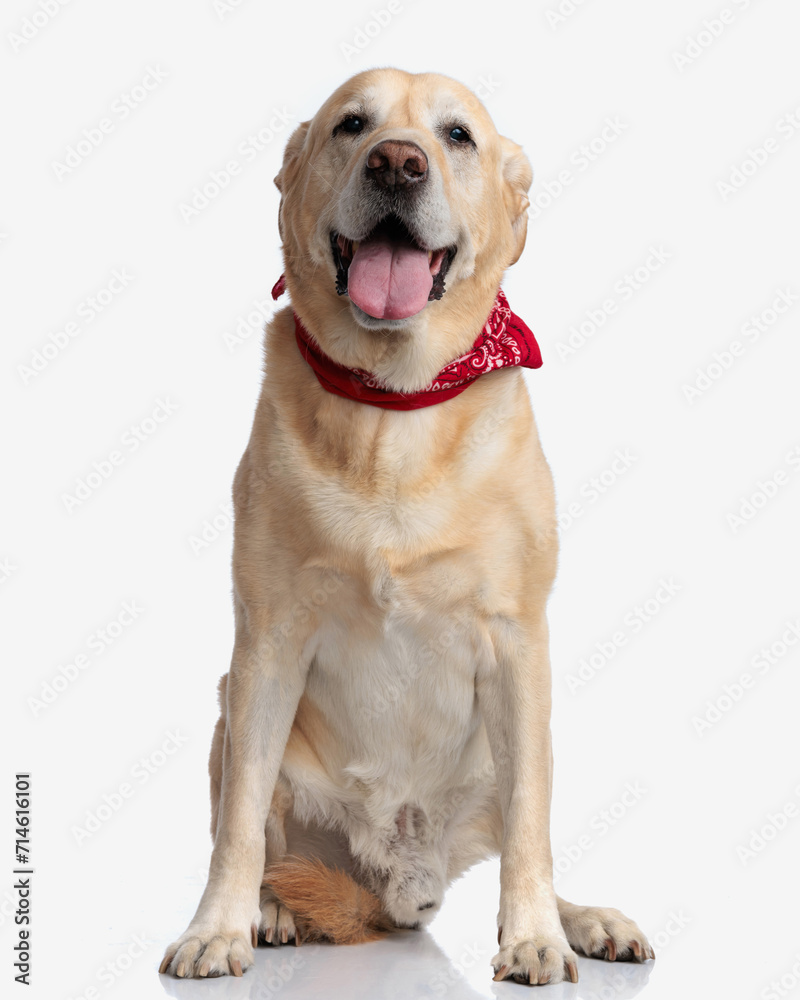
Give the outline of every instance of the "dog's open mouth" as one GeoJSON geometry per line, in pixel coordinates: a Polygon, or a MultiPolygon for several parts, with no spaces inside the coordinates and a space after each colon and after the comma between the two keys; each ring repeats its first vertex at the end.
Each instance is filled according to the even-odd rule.
{"type": "Polygon", "coordinates": [[[378,319],[404,319],[420,312],[428,301],[440,299],[445,291],[445,277],[456,252],[455,246],[432,250],[422,247],[402,221],[394,215],[389,215],[380,222],[365,239],[355,242],[334,231],[330,236],[333,258],[336,269],[336,289],[339,294],[346,294],[365,314],[378,319]]]}

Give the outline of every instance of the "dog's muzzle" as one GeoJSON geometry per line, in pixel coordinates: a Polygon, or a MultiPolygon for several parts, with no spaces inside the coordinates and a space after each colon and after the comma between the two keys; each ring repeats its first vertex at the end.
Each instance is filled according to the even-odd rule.
{"type": "Polygon", "coordinates": [[[430,246],[417,230],[415,219],[426,217],[425,203],[431,197],[428,156],[417,143],[404,139],[384,139],[370,148],[363,160],[361,198],[368,217],[376,220],[364,236],[365,225],[354,236],[334,230],[329,234],[336,275],[336,290],[341,295],[347,294],[360,311],[373,319],[394,321],[410,318],[423,310],[429,301],[440,299],[445,291],[445,277],[456,252],[456,246],[430,246]]]}

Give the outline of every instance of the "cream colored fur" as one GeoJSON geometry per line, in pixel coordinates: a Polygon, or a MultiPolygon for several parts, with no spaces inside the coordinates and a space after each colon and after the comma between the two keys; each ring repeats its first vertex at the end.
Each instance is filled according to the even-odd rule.
{"type": "Polygon", "coordinates": [[[396,390],[420,389],[445,364],[469,348],[488,313],[504,271],[524,246],[530,167],[519,146],[500,136],[476,96],[449,78],[377,69],[348,80],[290,139],[277,183],[282,193],[280,224],[291,305],[278,312],[266,331],[265,376],[250,441],[235,478],[234,578],[236,637],[230,671],[220,686],[222,709],[211,757],[214,846],[208,884],[187,932],[168,948],[162,969],[182,977],[240,973],[252,963],[256,932],[275,943],[294,937],[293,916],[261,884],[264,865],[295,853],[346,869],[379,896],[384,910],[397,925],[424,925],[439,911],[447,885],[479,859],[501,853],[500,949],[492,962],[499,975],[536,983],[577,977],[575,950],[604,957],[647,957],[651,950],[640,930],[615,910],[571,906],[554,895],[549,830],[551,788],[550,673],[545,607],[556,569],[557,539],[551,474],[541,449],[522,372],[512,367],[485,375],[452,401],[414,411],[384,410],[337,397],[323,390],[295,344],[292,308],[328,354],[341,363],[374,371],[396,390]],[[444,297],[409,320],[370,321],[335,293],[330,231],[356,236],[370,227],[363,164],[370,146],[387,136],[413,141],[426,151],[431,170],[415,221],[428,246],[458,245],[444,297]],[[370,117],[370,133],[337,141],[332,132],[345,113],[357,111],[370,117]],[[468,124],[477,150],[451,149],[442,137],[441,121],[468,124]]]}

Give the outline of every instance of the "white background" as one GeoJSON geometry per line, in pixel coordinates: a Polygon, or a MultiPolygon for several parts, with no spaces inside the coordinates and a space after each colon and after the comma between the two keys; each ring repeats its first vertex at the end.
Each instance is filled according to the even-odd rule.
{"type": "Polygon", "coordinates": [[[232,642],[227,501],[234,469],[246,442],[259,386],[261,330],[273,307],[267,293],[281,271],[273,179],[288,135],[347,75],[376,64],[447,73],[480,90],[500,130],[525,145],[536,174],[527,251],[503,283],[513,307],[537,333],[546,364],[525,377],[566,516],[560,574],[551,604],[556,772],[552,833],[561,893],[573,901],[619,906],[652,935],[659,958],[644,968],[580,960],[581,983],[540,989],[558,998],[800,997],[796,897],[800,824],[797,649],[781,639],[800,614],[797,583],[798,423],[798,178],[800,135],[785,116],[800,109],[797,49],[800,14],[792,1],[588,0],[556,19],[557,0],[479,4],[402,1],[377,33],[358,35],[386,3],[241,3],[73,0],[49,18],[27,0],[5,4],[2,16],[2,332],[3,511],[0,536],[3,643],[0,979],[4,996],[129,998],[478,997],[522,995],[522,986],[492,983],[498,865],[485,863],[453,887],[431,930],[357,948],[259,949],[257,966],[240,981],[178,982],[155,975],[164,945],[182,932],[199,898],[210,848],[206,770],[218,677],[226,670],[232,642]],[[13,773],[33,773],[33,988],[13,983],[13,773]],[[180,207],[233,160],[240,171],[188,222],[180,207]],[[125,460],[69,511],[64,497],[114,450],[125,460]],[[68,172],[56,167],[105,118],[112,129],[68,172]],[[88,302],[111,283],[115,269],[131,277],[92,319],[88,302]],[[139,609],[108,646],[96,635],[121,615],[125,601],[139,609]],[[619,122],[613,141],[595,143],[590,163],[579,149],[601,135],[608,119],[619,122]],[[584,324],[585,342],[564,358],[571,328],[584,324]],[[76,833],[99,809],[106,820],[87,838],[76,833]],[[161,399],[174,411],[161,424],[147,421],[161,399]],[[57,352],[51,340],[71,322],[75,335],[57,352]],[[172,732],[184,742],[169,756],[159,750],[172,732]],[[768,311],[781,290],[790,302],[781,316],[768,311]],[[595,653],[577,691],[567,681],[595,653]],[[627,294],[616,284],[643,267],[627,294]],[[738,850],[764,827],[749,857],[738,850]],[[680,588],[666,602],[662,578],[680,588]],[[129,94],[145,97],[122,117],[129,94]],[[251,154],[241,145],[265,128],[251,154]],[[108,818],[104,795],[120,806],[108,818]]]}

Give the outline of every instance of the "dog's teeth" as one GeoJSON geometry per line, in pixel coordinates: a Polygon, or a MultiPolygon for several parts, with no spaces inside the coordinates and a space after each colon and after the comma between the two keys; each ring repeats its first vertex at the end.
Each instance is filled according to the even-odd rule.
{"type": "Polygon", "coordinates": [[[432,260],[433,256],[433,251],[428,251],[428,255],[427,253],[429,264],[432,260]]]}

